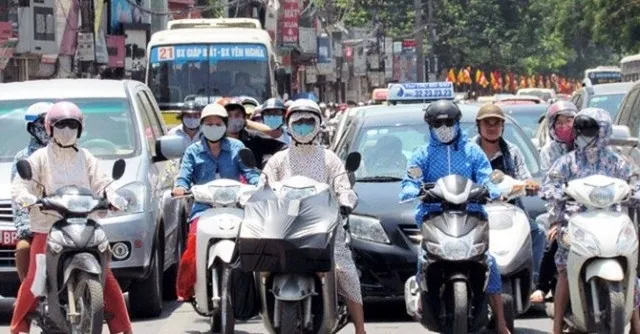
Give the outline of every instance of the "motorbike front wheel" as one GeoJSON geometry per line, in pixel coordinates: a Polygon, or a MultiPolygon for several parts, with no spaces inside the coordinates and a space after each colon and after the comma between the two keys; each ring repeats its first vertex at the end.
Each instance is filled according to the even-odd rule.
{"type": "MultiPolygon", "coordinates": [[[[221,297],[219,307],[218,309],[214,311],[211,317],[211,333],[234,334],[235,320],[231,297],[231,283],[230,279],[231,273],[231,269],[228,264],[223,264],[219,270],[221,274],[217,277],[221,277],[219,289],[218,288],[221,297]]],[[[217,270],[215,266],[211,268],[213,276],[215,270],[217,270]]]]}
{"type": "Polygon", "coordinates": [[[281,305],[280,323],[279,334],[298,334],[303,333],[302,326],[302,320],[301,303],[297,301],[293,302],[289,301],[281,301],[281,305]]]}
{"type": "Polygon", "coordinates": [[[453,282],[452,288],[453,300],[453,311],[452,324],[447,328],[450,328],[451,334],[464,334],[468,333],[468,294],[466,282],[462,281],[453,282]]]}
{"type": "Polygon", "coordinates": [[[625,298],[622,287],[621,282],[602,281],[604,289],[603,290],[607,292],[608,297],[607,304],[607,315],[609,328],[608,332],[613,334],[618,333],[624,333],[626,323],[625,322],[625,298]]]}
{"type": "Polygon", "coordinates": [[[103,328],[104,312],[103,287],[97,276],[82,272],[78,275],[73,292],[77,311],[80,316],[80,321],[74,326],[77,332],[82,333],[101,334],[103,328]]]}

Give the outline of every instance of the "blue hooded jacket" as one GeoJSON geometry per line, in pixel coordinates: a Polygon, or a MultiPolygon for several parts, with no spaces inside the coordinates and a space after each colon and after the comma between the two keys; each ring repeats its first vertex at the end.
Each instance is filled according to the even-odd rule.
{"type": "MultiPolygon", "coordinates": [[[[470,141],[465,131],[461,129],[459,123],[457,123],[458,134],[456,140],[448,145],[440,142],[432,131],[430,131],[430,141],[426,147],[415,151],[408,164],[406,173],[401,183],[402,189],[399,200],[407,200],[418,196],[422,183],[432,183],[445,176],[456,174],[470,179],[475,183],[487,186],[491,198],[495,199],[500,196],[500,192],[490,180],[492,169],[490,163],[485,154],[477,144],[470,141]],[[422,172],[422,177],[417,179],[411,176],[410,170],[420,168],[422,172]]],[[[417,226],[421,226],[424,216],[431,212],[443,210],[439,204],[427,204],[420,202],[415,217],[417,226]]],[[[467,207],[469,211],[487,214],[481,205],[471,204],[467,207]]]]}

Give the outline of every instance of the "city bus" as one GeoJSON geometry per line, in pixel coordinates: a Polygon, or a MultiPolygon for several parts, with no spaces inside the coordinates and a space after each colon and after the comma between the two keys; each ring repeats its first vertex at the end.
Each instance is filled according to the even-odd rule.
{"type": "Polygon", "coordinates": [[[633,55],[625,57],[621,60],[620,65],[622,80],[626,82],[631,81],[631,82],[636,81],[640,79],[640,54],[635,54],[637,55],[633,55]]]}
{"type": "Polygon", "coordinates": [[[153,34],[149,43],[147,51],[148,58],[146,83],[152,91],[162,111],[165,122],[169,126],[179,124],[177,117],[181,108],[186,101],[192,101],[204,105],[214,102],[221,97],[230,96],[250,96],[261,102],[277,94],[277,84],[275,80],[276,58],[268,32],[258,27],[252,19],[241,18],[239,19],[192,19],[169,21],[168,29],[153,34]]]}
{"type": "Polygon", "coordinates": [[[587,85],[588,81],[592,85],[608,83],[622,82],[622,77],[621,73],[620,68],[613,66],[599,66],[585,71],[585,76],[583,81],[583,85],[587,85]]]}

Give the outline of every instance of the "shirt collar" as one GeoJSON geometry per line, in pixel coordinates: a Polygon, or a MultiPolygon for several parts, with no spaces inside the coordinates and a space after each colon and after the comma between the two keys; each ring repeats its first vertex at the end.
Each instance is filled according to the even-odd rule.
{"type": "MultiPolygon", "coordinates": [[[[230,152],[231,150],[231,144],[229,138],[225,137],[223,138],[222,138],[220,142],[221,146],[221,151],[226,151],[230,152]]],[[[203,145],[203,150],[204,150],[210,153],[209,147],[208,145],[208,141],[203,135],[200,140],[202,147],[203,145]]]]}

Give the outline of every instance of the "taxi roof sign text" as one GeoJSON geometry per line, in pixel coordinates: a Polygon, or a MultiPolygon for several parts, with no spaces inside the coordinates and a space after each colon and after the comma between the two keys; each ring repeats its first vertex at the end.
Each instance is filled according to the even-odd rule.
{"type": "Polygon", "coordinates": [[[444,99],[449,100],[454,100],[454,87],[452,82],[426,82],[424,83],[397,83],[389,84],[388,88],[389,90],[387,100],[390,101],[415,101],[438,100],[444,99]]]}

